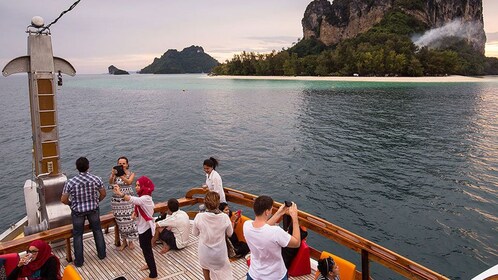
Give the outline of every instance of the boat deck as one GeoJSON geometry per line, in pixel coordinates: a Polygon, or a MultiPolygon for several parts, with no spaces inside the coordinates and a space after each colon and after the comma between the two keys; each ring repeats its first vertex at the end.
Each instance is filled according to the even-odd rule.
{"type": "MultiPolygon", "coordinates": [[[[114,244],[114,233],[111,227],[108,233],[104,235],[107,248],[106,252],[107,256],[103,261],[98,259],[92,233],[84,235],[84,257],[85,261],[83,266],[76,269],[84,279],[99,280],[110,280],[123,276],[128,280],[137,279],[135,280],[143,279],[148,276],[148,270],[144,271],[140,271],[140,267],[145,264],[143,256],[137,241],[133,250],[127,248],[120,252],[114,244]]],[[[161,245],[156,245],[153,249],[158,272],[158,279],[203,279],[202,269],[199,264],[197,255],[198,247],[198,238],[191,234],[189,245],[185,248],[179,251],[172,250],[164,254],[160,254],[161,245]]],[[[246,279],[246,275],[248,268],[245,258],[241,258],[231,262],[234,279],[246,279]]],[[[53,253],[61,259],[61,272],[67,264],[65,246],[54,246],[53,253]]],[[[310,279],[314,279],[314,270],[312,274],[299,277],[290,277],[290,279],[297,279],[301,280],[310,279]]]]}

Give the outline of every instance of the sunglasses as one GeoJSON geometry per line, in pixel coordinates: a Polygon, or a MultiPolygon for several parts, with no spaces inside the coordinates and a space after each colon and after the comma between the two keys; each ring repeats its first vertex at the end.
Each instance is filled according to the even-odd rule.
{"type": "Polygon", "coordinates": [[[29,250],[29,249],[25,251],[28,253],[34,254],[39,252],[39,250],[29,250]]]}

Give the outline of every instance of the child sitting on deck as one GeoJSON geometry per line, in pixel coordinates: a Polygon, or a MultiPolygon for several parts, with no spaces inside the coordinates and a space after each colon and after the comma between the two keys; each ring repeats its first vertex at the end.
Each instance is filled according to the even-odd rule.
{"type": "Polygon", "coordinates": [[[158,238],[162,241],[164,245],[160,253],[163,254],[167,252],[171,249],[175,249],[176,250],[181,249],[187,246],[189,240],[190,228],[190,222],[188,214],[182,210],[179,210],[179,203],[177,199],[173,198],[167,201],[168,210],[166,218],[156,222],[156,232],[152,240],[152,245],[154,245],[158,238]]]}

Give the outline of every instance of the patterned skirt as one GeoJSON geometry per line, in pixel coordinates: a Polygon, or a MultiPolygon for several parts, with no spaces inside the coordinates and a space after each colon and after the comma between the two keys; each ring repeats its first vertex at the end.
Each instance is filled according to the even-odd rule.
{"type": "MultiPolygon", "coordinates": [[[[131,218],[132,214],[134,210],[134,206],[131,202],[127,201],[120,197],[113,195],[111,199],[111,206],[119,231],[121,238],[124,239],[133,241],[134,240],[138,240],[138,234],[136,222],[131,218]]],[[[122,193],[129,195],[133,195],[132,186],[121,185],[120,188],[122,193]]]]}

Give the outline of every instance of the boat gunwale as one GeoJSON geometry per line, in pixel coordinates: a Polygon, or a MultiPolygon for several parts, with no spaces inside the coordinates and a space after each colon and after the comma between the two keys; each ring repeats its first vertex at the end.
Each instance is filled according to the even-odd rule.
{"type": "MultiPolygon", "coordinates": [[[[361,258],[361,272],[356,271],[356,279],[370,279],[369,272],[369,261],[373,261],[382,265],[391,270],[396,272],[409,279],[440,280],[448,280],[450,279],[388,249],[366,239],[332,223],[323,219],[300,210],[298,212],[299,224],[306,227],[306,228],[327,238],[360,254],[361,258]]],[[[50,242],[66,240],[66,260],[71,263],[72,259],[71,250],[72,224],[62,226],[37,233],[17,239],[0,242],[0,254],[15,253],[25,250],[30,243],[35,240],[40,239],[50,242]]],[[[230,202],[252,208],[253,203],[257,196],[241,191],[225,187],[224,189],[227,201],[230,202]]],[[[192,188],[187,191],[185,197],[179,199],[179,207],[184,207],[196,205],[204,202],[204,196],[208,191],[202,188],[192,188]]],[[[111,212],[100,216],[102,228],[108,232],[108,228],[115,225],[114,215],[111,212]]],[[[154,212],[164,214],[168,208],[166,202],[155,203],[154,212]]],[[[312,259],[318,260],[322,252],[310,246],[312,259]]],[[[119,232],[115,226],[115,245],[120,246],[119,232]]],[[[274,202],[273,207],[274,214],[283,203],[274,202]]],[[[188,211],[190,218],[195,218],[196,212],[188,211]]],[[[90,231],[88,222],[85,225],[85,233],[90,231]]]]}

